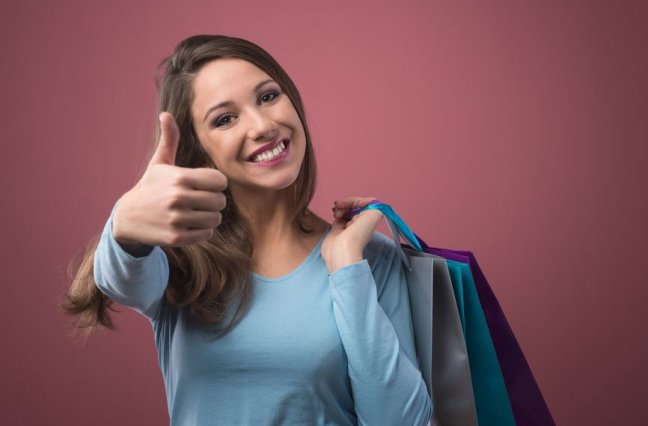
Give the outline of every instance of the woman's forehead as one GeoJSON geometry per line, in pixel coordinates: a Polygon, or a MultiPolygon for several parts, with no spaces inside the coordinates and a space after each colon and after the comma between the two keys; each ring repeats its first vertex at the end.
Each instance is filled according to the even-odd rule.
{"type": "Polygon", "coordinates": [[[238,91],[242,89],[251,88],[255,86],[258,81],[265,80],[270,78],[268,74],[250,62],[240,59],[228,58],[226,59],[220,59],[209,62],[202,67],[194,80],[194,90],[217,90],[225,95],[230,91],[238,91]]]}

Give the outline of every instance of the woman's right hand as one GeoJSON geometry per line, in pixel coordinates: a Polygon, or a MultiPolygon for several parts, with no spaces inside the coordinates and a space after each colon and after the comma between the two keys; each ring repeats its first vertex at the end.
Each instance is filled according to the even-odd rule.
{"type": "Polygon", "coordinates": [[[179,141],[179,130],[171,114],[167,112],[160,113],[161,136],[159,144],[139,182],[119,200],[113,218],[113,236],[119,243],[135,250],[143,245],[154,246],[181,246],[207,241],[212,237],[213,231],[222,221],[221,211],[226,207],[226,198],[223,192],[227,186],[227,178],[222,172],[211,168],[183,168],[175,165],[175,159],[179,141]]]}

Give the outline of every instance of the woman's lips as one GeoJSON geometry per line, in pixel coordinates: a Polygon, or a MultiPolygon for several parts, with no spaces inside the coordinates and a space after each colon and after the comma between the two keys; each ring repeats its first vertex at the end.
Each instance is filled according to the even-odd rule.
{"type": "Polygon", "coordinates": [[[249,161],[253,162],[254,158],[258,155],[263,153],[267,151],[270,151],[274,149],[283,141],[287,146],[288,140],[289,139],[283,138],[278,138],[273,141],[272,141],[260,148],[255,151],[247,157],[247,161],[249,161]]]}
{"type": "Polygon", "coordinates": [[[251,161],[252,165],[262,167],[272,167],[284,161],[288,155],[291,147],[290,144],[290,139],[288,139],[283,141],[285,146],[284,150],[271,159],[267,160],[262,160],[257,162],[251,161]]]}

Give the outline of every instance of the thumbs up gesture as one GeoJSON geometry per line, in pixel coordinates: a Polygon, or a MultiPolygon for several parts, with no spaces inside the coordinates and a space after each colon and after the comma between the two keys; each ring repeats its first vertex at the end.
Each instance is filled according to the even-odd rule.
{"type": "Polygon", "coordinates": [[[226,207],[226,198],[223,192],[227,186],[227,177],[219,171],[211,168],[185,168],[176,166],[175,161],[180,135],[177,125],[170,113],[163,111],[160,115],[161,133],[159,144],[139,182],[120,198],[113,217],[113,237],[130,252],[137,252],[146,246],[179,246],[193,244],[211,239],[214,230],[222,221],[221,211],[226,207]]]}

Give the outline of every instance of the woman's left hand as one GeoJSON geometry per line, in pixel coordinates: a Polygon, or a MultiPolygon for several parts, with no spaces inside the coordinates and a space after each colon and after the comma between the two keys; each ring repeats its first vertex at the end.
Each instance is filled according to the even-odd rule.
{"type": "Polygon", "coordinates": [[[370,240],[377,225],[383,216],[379,210],[369,209],[355,215],[350,221],[343,218],[344,214],[351,210],[365,206],[377,198],[373,197],[362,198],[358,197],[348,197],[334,202],[334,222],[332,228],[322,244],[321,253],[326,263],[329,274],[342,267],[362,260],[364,248],[370,240]]]}

